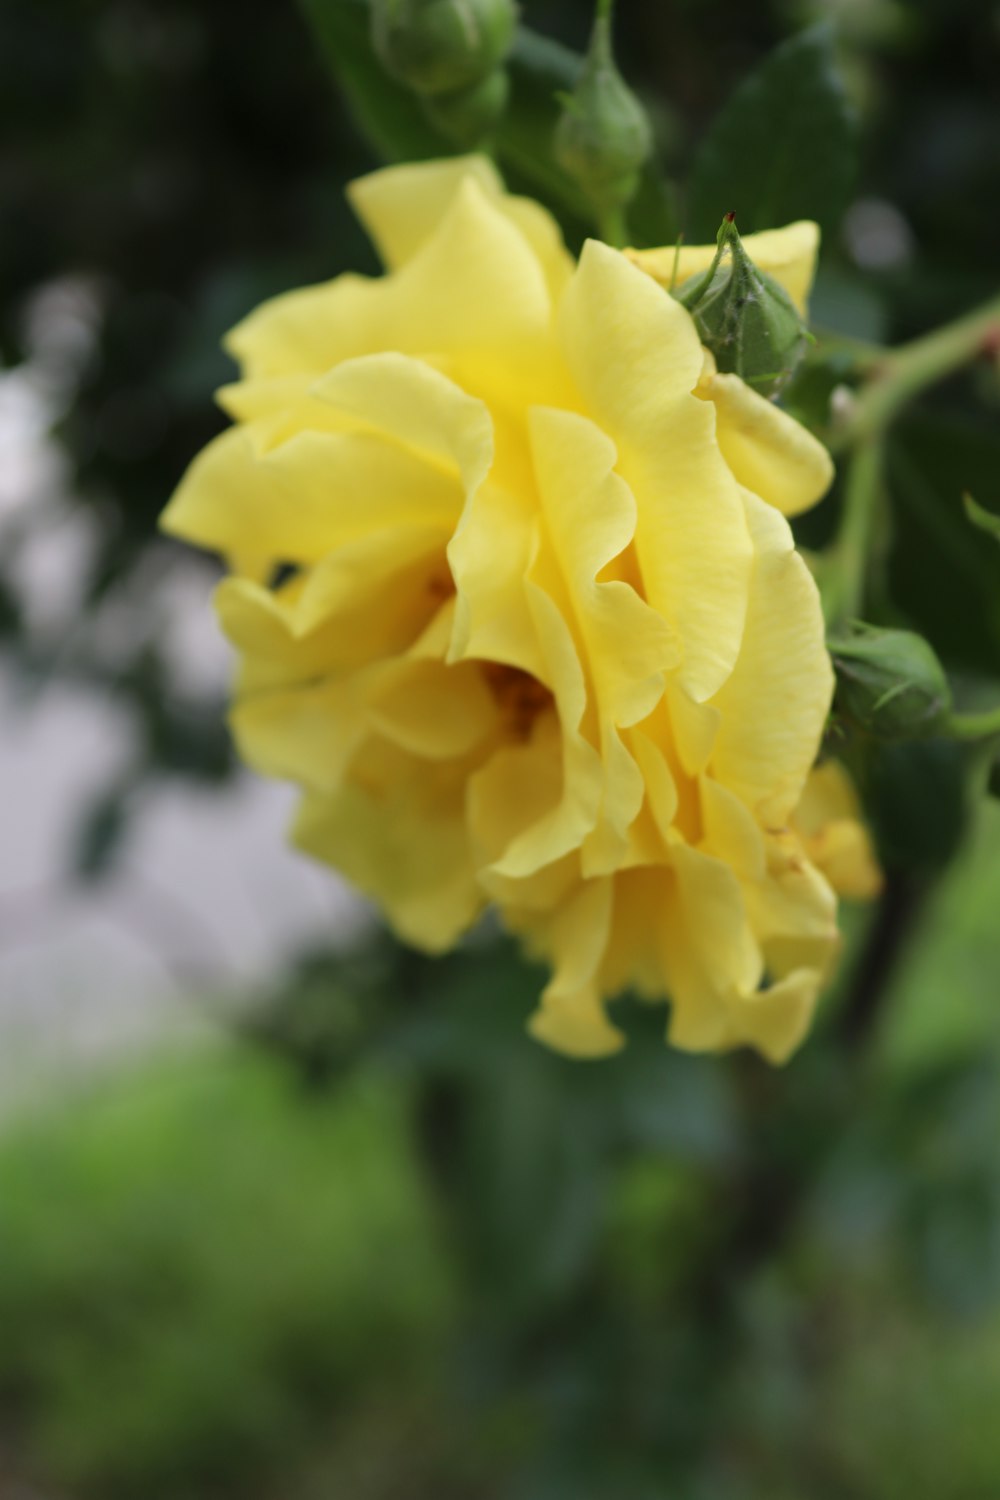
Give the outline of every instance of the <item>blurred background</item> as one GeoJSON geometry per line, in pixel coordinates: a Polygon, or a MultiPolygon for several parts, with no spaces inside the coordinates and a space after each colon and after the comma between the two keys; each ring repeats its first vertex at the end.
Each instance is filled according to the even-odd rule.
{"type": "MultiPolygon", "coordinates": [[[[156,536],[156,519],[189,459],[223,424],[210,393],[232,375],[219,336],[265,295],[376,262],[343,203],[343,182],[377,164],[333,86],[303,14],[292,4],[259,7],[250,23],[221,0],[4,0],[0,19],[0,1500],[590,1500],[997,1500],[1000,1481],[1000,816],[994,801],[969,810],[944,746],[884,766],[876,824],[893,896],[877,913],[847,913],[851,952],[817,1033],[790,1069],[672,1055],[661,1045],[662,1013],[623,1012],[633,1045],[615,1061],[587,1066],[554,1058],[522,1035],[540,980],[488,929],[452,958],[431,962],[393,945],[338,880],[283,847],[292,794],[239,770],[223,724],[229,660],[210,613],[215,564],[156,536]]],[[[924,331],[997,291],[1000,7],[985,0],[841,0],[835,4],[619,0],[619,61],[654,115],[661,161],[682,182],[703,133],[741,79],[784,39],[824,14],[836,19],[843,76],[860,122],[860,166],[846,211],[827,232],[813,320],[863,340],[892,342],[924,331]]],[[[985,364],[955,380],[897,426],[890,450],[892,529],[879,543],[887,610],[929,635],[953,672],[975,685],[1000,677],[1000,554],[961,520],[960,493],[1000,501],[1000,384],[985,364]]],[[[526,0],[529,25],[579,50],[591,21],[585,0],[526,0]]],[[[836,513],[836,495],[802,528],[805,545],[822,543],[836,513]]],[[[792,397],[804,412],[830,392],[804,385],[792,397]]]]}

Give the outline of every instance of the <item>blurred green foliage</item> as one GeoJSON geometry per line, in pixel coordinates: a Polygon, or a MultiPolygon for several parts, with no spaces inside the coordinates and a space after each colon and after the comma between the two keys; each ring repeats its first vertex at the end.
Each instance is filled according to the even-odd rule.
{"type": "Polygon", "coordinates": [[[994,991],[999,818],[993,813],[899,977],[883,1029],[861,1077],[837,1070],[822,1036],[783,1074],[746,1058],[735,1068],[642,1045],[662,1023],[662,1010],[623,1009],[634,1044],[612,1063],[581,1067],[537,1048],[520,1029],[534,986],[509,950],[497,945],[421,962],[377,943],[348,959],[316,957],[258,1009],[242,1040],[143,1068],[20,1120],[0,1142],[0,1391],[5,1402],[0,1472],[60,1484],[73,1500],[424,1500],[646,1500],[993,1500],[1000,1483],[1000,1438],[991,1415],[1000,1396],[1000,1047],[994,991]],[[784,1178],[797,1179],[801,1197],[775,1240],[784,1178]],[[329,1067],[320,1079],[306,1061],[324,1049],[329,1067]]]}
{"type": "Polygon", "coordinates": [[[46,1457],[50,1472],[99,1496],[194,1497],[262,1472],[277,1476],[301,1447],[354,1422],[357,1409],[386,1400],[419,1406],[421,1385],[434,1371],[435,1337],[448,1320],[450,1287],[405,1130],[405,1096],[368,1074],[326,1101],[306,1092],[293,1074],[253,1053],[223,1050],[158,1066],[14,1130],[0,1150],[0,1237],[4,1246],[0,1288],[0,1387],[24,1418],[28,1444],[46,1457]]]}

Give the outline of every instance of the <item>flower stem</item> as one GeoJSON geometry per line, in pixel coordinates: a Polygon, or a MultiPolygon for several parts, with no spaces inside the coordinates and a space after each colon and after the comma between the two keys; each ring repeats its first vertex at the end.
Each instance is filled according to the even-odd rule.
{"type": "Polygon", "coordinates": [[[859,394],[848,421],[831,439],[834,451],[853,446],[863,439],[884,431],[899,413],[917,394],[955,371],[992,345],[1000,346],[1000,299],[1000,295],[957,320],[885,354],[883,358],[873,364],[872,378],[859,394]]]}
{"type": "MultiPolygon", "coordinates": [[[[955,371],[993,344],[1000,348],[1000,296],[953,322],[892,351],[882,352],[868,345],[855,350],[859,366],[870,370],[866,384],[862,386],[843,425],[831,434],[830,445],[832,452],[850,451],[841,528],[829,558],[823,590],[824,614],[829,628],[863,612],[866,573],[882,482],[884,434],[897,415],[919,392],[955,371]]],[[[995,732],[990,715],[953,716],[955,737],[976,739],[995,732]]]]}
{"type": "Polygon", "coordinates": [[[954,739],[974,741],[1000,736],[1000,707],[976,713],[952,713],[945,722],[944,732],[954,739]]]}
{"type": "Polygon", "coordinates": [[[884,364],[890,352],[886,346],[834,332],[826,328],[813,325],[812,331],[816,344],[805,352],[805,361],[809,364],[821,364],[829,360],[831,356],[841,356],[846,358],[854,369],[862,373],[876,369],[884,364]]]}
{"type": "Polygon", "coordinates": [[[846,480],[840,528],[829,559],[829,569],[824,580],[823,595],[824,614],[828,630],[863,613],[866,573],[871,550],[871,541],[882,487],[883,445],[880,437],[867,435],[858,440],[850,457],[846,480]]]}
{"type": "Polygon", "coordinates": [[[599,223],[601,238],[608,244],[615,248],[620,249],[624,247],[628,239],[628,232],[624,213],[620,206],[607,207],[601,214],[599,223]]]}

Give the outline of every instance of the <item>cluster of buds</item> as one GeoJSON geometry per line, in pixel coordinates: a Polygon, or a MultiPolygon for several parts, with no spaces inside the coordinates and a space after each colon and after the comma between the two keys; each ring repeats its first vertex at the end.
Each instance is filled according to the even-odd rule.
{"type": "Polygon", "coordinates": [[[509,88],[505,62],[512,43],[518,15],[516,0],[371,0],[372,45],[385,71],[419,96],[431,121],[451,140],[463,147],[477,145],[494,130],[506,107],[509,88]]]}

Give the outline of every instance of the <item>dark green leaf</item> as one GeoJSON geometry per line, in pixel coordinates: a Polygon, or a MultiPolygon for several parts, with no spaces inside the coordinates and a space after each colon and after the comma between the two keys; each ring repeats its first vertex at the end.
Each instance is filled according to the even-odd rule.
{"type": "Polygon", "coordinates": [[[743,232],[776,227],[801,218],[817,219],[826,230],[834,225],[846,204],[856,167],[856,140],[853,116],[834,60],[831,28],[824,24],[800,33],[778,48],[737,90],[709,130],[699,152],[692,177],[688,217],[689,235],[696,241],[713,239],[723,214],[733,210],[743,232]]]}
{"type": "Polygon", "coordinates": [[[992,677],[1000,677],[1000,554],[966,518],[960,503],[963,492],[986,492],[994,485],[1000,462],[1000,441],[994,420],[972,420],[926,411],[902,419],[890,438],[887,469],[893,516],[893,539],[888,561],[888,580],[894,605],[928,638],[949,667],[992,677]]]}

